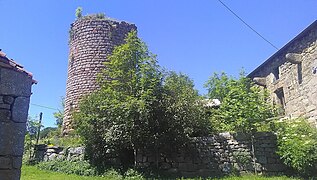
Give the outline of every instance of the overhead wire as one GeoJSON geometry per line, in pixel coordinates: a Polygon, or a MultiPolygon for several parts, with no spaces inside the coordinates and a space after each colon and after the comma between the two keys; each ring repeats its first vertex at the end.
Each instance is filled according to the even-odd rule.
{"type": "Polygon", "coordinates": [[[222,5],[236,17],[244,24],[255,33],[260,37],[274,48],[277,50],[279,50],[279,48],[278,48],[272,43],[257,31],[253,28],[245,21],[239,16],[230,8],[223,2],[220,0],[218,0],[222,5]]]}
{"type": "Polygon", "coordinates": [[[39,107],[48,109],[55,110],[59,111],[59,109],[55,108],[42,105],[31,103],[29,104],[31,105],[39,107]]]}

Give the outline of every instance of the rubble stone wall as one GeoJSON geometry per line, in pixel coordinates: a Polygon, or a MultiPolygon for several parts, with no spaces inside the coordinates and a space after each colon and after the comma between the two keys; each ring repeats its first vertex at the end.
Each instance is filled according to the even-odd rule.
{"type": "Polygon", "coordinates": [[[84,17],[77,20],[72,24],[69,32],[70,38],[69,46],[70,48],[69,52],[68,73],[65,103],[65,114],[63,122],[63,134],[68,134],[68,132],[72,130],[71,121],[71,112],[77,109],[78,103],[81,97],[84,95],[92,92],[98,88],[98,84],[96,83],[97,75],[104,67],[103,62],[107,61],[107,57],[111,54],[114,47],[124,43],[125,36],[132,30],[136,30],[136,26],[134,24],[130,24],[123,21],[118,21],[107,19],[100,19],[93,16],[84,17]]]}
{"type": "MultiPolygon", "coordinates": [[[[29,104],[31,92],[32,81],[32,77],[28,76],[25,72],[18,72],[12,67],[4,63],[0,58],[0,179],[9,180],[19,180],[20,178],[23,150],[24,152],[24,139],[26,128],[26,124],[28,113],[29,104]]],[[[4,61],[8,62],[6,58],[4,61]]]]}
{"type": "Polygon", "coordinates": [[[139,152],[137,156],[137,163],[139,167],[157,167],[167,173],[188,177],[193,177],[197,176],[206,177],[233,173],[254,172],[270,174],[282,172],[287,168],[281,162],[279,157],[276,153],[276,136],[271,133],[262,132],[255,134],[253,139],[254,143],[252,149],[252,141],[251,137],[241,133],[235,134],[225,133],[221,133],[218,135],[207,137],[194,138],[192,144],[193,146],[181,151],[168,154],[159,153],[158,157],[152,152],[143,153],[139,152]]]}
{"type": "MultiPolygon", "coordinates": [[[[137,151],[137,156],[136,158],[137,166],[141,168],[149,168],[147,167],[157,168],[166,174],[187,177],[193,177],[197,176],[206,177],[223,175],[233,173],[256,172],[258,173],[271,174],[283,172],[286,168],[281,162],[279,157],[276,153],[276,137],[274,134],[265,132],[256,133],[253,139],[253,149],[252,146],[252,141],[251,137],[240,133],[235,134],[225,133],[208,137],[203,137],[193,138],[190,146],[178,151],[174,151],[168,154],[159,152],[157,154],[152,151],[145,152],[137,151]]],[[[65,149],[58,147],[49,147],[43,146],[42,150],[37,152],[39,160],[49,161],[51,160],[62,159],[70,161],[82,160],[85,151],[83,147],[65,149]]],[[[116,166],[120,165],[120,159],[109,151],[109,159],[106,160],[109,165],[116,166]]]]}

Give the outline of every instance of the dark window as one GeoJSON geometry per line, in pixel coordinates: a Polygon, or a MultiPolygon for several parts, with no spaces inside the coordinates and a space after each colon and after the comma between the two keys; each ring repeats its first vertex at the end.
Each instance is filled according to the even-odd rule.
{"type": "Polygon", "coordinates": [[[280,104],[281,110],[281,112],[279,113],[284,114],[285,107],[286,103],[285,105],[285,99],[284,95],[283,88],[280,88],[276,90],[275,93],[277,98],[277,102],[276,102],[279,106],[280,104]]]}
{"type": "Polygon", "coordinates": [[[272,81],[274,82],[279,79],[279,67],[277,67],[273,69],[274,80],[272,81]]]}
{"type": "Polygon", "coordinates": [[[302,63],[300,63],[297,65],[298,75],[298,81],[300,85],[302,82],[302,63]]]}

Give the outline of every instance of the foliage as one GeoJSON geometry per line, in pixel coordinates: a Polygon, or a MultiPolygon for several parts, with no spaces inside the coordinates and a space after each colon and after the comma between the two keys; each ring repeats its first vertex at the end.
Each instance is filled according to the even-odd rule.
{"type": "Polygon", "coordinates": [[[32,117],[28,117],[26,124],[26,131],[24,145],[24,149],[23,162],[28,164],[33,162],[33,158],[34,147],[36,143],[37,134],[39,125],[39,120],[37,120],[37,117],[33,118],[32,117]]]}
{"type": "Polygon", "coordinates": [[[107,151],[110,147],[117,152],[127,149],[157,149],[162,145],[172,147],[183,146],[189,136],[208,132],[205,125],[208,121],[201,118],[204,111],[199,108],[198,103],[198,93],[194,90],[192,81],[185,75],[173,73],[168,73],[164,74],[158,65],[156,60],[156,56],[149,52],[146,45],[136,36],[136,32],[132,31],[126,38],[126,44],[116,47],[105,66],[107,67],[99,77],[99,81],[101,89],[83,99],[80,105],[80,113],[75,113],[74,117],[78,132],[83,138],[88,153],[92,150],[90,156],[93,164],[104,165],[104,161],[107,151]],[[203,121],[205,124],[199,124],[203,121]]]}
{"type": "Polygon", "coordinates": [[[103,13],[97,13],[96,16],[97,19],[105,19],[106,15],[103,13]]]}
{"type": "Polygon", "coordinates": [[[56,124],[58,127],[60,129],[62,125],[64,116],[65,102],[65,98],[63,97],[61,97],[60,103],[61,105],[59,106],[61,106],[58,110],[58,111],[53,113],[53,115],[56,120],[56,124]]]}
{"type": "Polygon", "coordinates": [[[75,15],[77,19],[78,17],[78,19],[82,17],[82,13],[83,9],[82,7],[77,7],[76,10],[75,15]]]}
{"type": "Polygon", "coordinates": [[[39,169],[44,170],[54,171],[69,174],[73,174],[87,176],[92,176],[97,175],[97,172],[95,168],[91,166],[88,162],[84,161],[73,161],[57,160],[53,160],[55,161],[40,162],[37,166],[39,169]]]}
{"type": "MultiPolygon", "coordinates": [[[[103,176],[104,177],[92,176],[83,176],[64,174],[64,173],[41,170],[34,166],[27,166],[23,165],[22,167],[21,176],[21,180],[70,180],[68,179],[75,180],[99,180],[104,179],[119,180],[123,179],[122,175],[121,175],[115,170],[111,169],[106,172],[103,176]]],[[[284,176],[274,176],[268,177],[256,175],[245,175],[241,176],[233,176],[220,178],[218,179],[227,180],[299,180],[299,178],[292,178],[284,176]]],[[[179,179],[186,180],[203,179],[201,178],[181,178],[179,179]]],[[[157,179],[155,178],[149,178],[152,179],[157,179]]],[[[212,178],[208,178],[206,179],[210,179],[212,178]]]]}
{"type": "Polygon", "coordinates": [[[134,169],[128,169],[125,173],[124,175],[124,179],[131,180],[141,180],[145,179],[142,174],[141,174],[137,171],[134,169]]]}
{"type": "Polygon", "coordinates": [[[279,122],[276,122],[278,141],[278,149],[277,153],[281,156],[281,158],[285,164],[292,168],[296,170],[303,175],[311,175],[315,170],[317,163],[317,132],[316,128],[312,127],[305,119],[301,118],[297,119],[292,119],[279,122]]]}
{"type": "Polygon", "coordinates": [[[40,131],[40,139],[49,138],[47,137],[51,136],[51,134],[58,130],[57,127],[48,127],[44,128],[44,129],[40,131]]]}
{"type": "Polygon", "coordinates": [[[225,73],[219,74],[215,73],[208,81],[205,86],[208,88],[208,98],[213,99],[218,97],[221,101],[221,105],[219,109],[211,110],[211,121],[214,129],[220,131],[233,131],[250,133],[256,131],[261,126],[261,122],[268,118],[273,117],[276,115],[274,107],[267,102],[268,94],[266,90],[261,90],[257,85],[256,87],[249,78],[245,77],[243,72],[242,72],[239,79],[235,79],[231,77],[228,77],[225,73]]]}
{"type": "MultiPolygon", "coordinates": [[[[91,176],[82,176],[70,174],[60,173],[61,172],[56,172],[45,170],[40,170],[35,166],[28,166],[24,165],[22,166],[21,175],[21,180],[70,180],[68,179],[75,180],[100,180],[104,179],[103,177],[91,176]]],[[[113,178],[108,178],[111,179],[113,178]]]]}
{"type": "Polygon", "coordinates": [[[53,131],[45,138],[40,140],[40,143],[50,145],[52,145],[64,147],[78,147],[83,145],[82,139],[77,135],[70,135],[63,137],[64,136],[60,136],[60,131],[53,131]]]}

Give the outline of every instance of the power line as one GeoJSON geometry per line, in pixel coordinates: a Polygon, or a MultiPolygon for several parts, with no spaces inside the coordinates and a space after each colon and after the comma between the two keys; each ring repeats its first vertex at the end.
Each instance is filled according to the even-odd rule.
{"type": "Polygon", "coordinates": [[[240,17],[232,10],[224,3],[220,0],[218,0],[223,6],[235,16],[243,23],[254,32],[259,36],[265,41],[268,43],[277,50],[280,50],[277,47],[263,36],[253,28],[240,17]]]}
{"type": "Polygon", "coordinates": [[[44,108],[48,109],[55,110],[59,111],[59,109],[54,108],[46,106],[36,104],[32,103],[31,104],[31,105],[44,108]]]}

